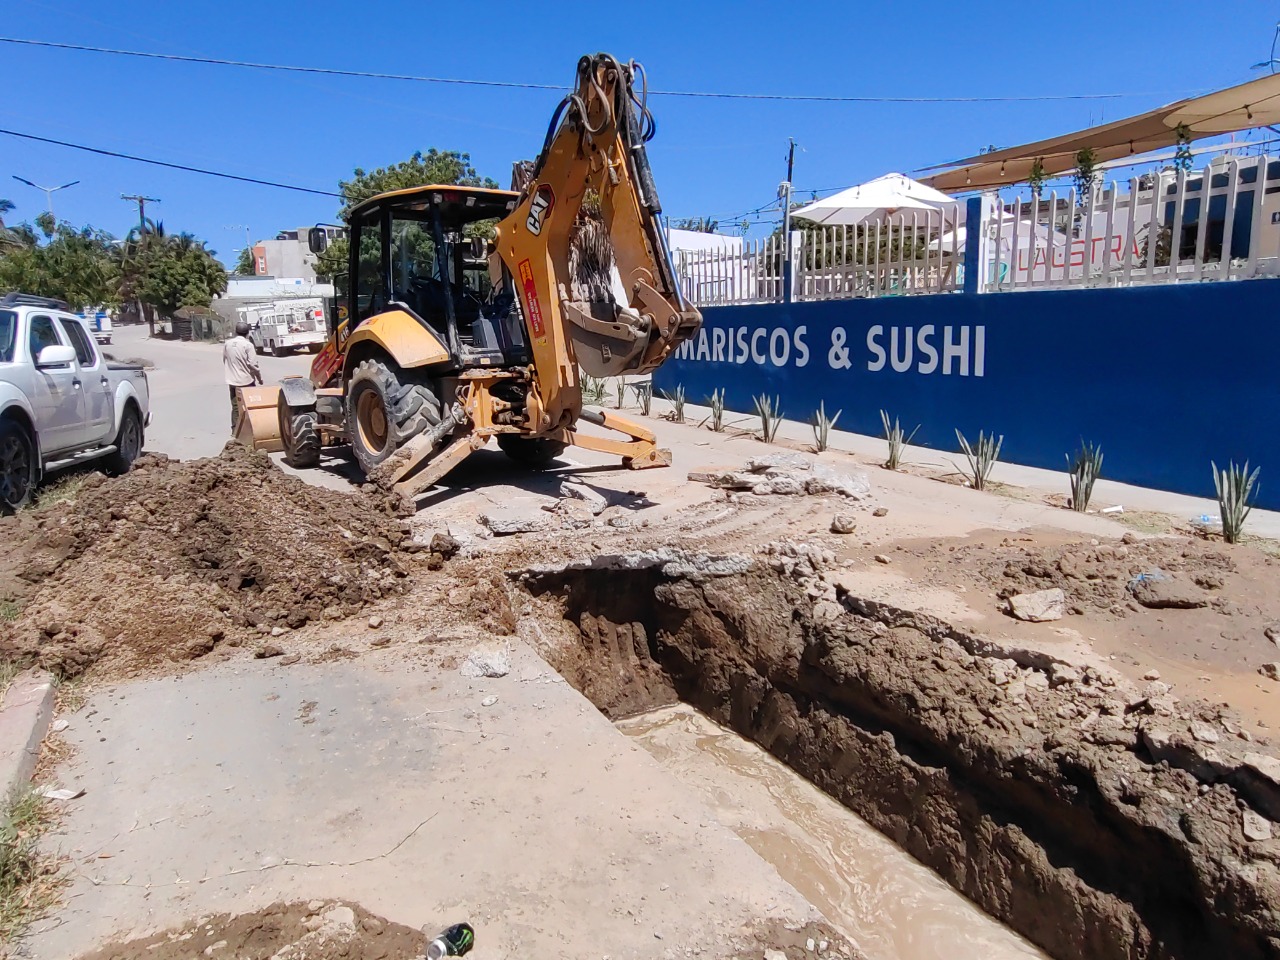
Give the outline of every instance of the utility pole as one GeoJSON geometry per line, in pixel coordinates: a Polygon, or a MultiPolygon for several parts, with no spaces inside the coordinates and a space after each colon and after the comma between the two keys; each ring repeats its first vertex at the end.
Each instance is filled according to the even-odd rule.
{"type": "Polygon", "coordinates": [[[146,233],[145,207],[146,203],[156,203],[161,202],[159,198],[155,198],[138,195],[121,195],[121,199],[127,201],[134,202],[138,205],[139,217],[140,240],[146,233]]]}
{"type": "Polygon", "coordinates": [[[47,209],[50,216],[54,217],[54,210],[52,200],[52,194],[58,191],[78,184],[80,181],[73,181],[59,186],[47,187],[39,185],[31,181],[16,175],[12,175],[15,180],[42,191],[46,194],[47,209]]]}
{"type": "Polygon", "coordinates": [[[793,260],[791,233],[791,215],[795,144],[794,138],[789,138],[789,146],[786,179],[779,185],[779,195],[784,204],[783,219],[783,241],[784,257],[782,268],[783,303],[791,303],[793,298],[793,278],[792,274],[793,260]]]}
{"type": "MultiPolygon", "coordinates": [[[[159,198],[155,198],[139,195],[121,195],[122,200],[136,203],[138,207],[139,219],[139,238],[138,242],[140,247],[145,247],[147,234],[145,214],[145,204],[150,203],[156,203],[161,202],[159,198]]],[[[155,337],[155,319],[153,309],[139,297],[137,301],[139,309],[144,316],[148,324],[150,337],[155,337]]]]}

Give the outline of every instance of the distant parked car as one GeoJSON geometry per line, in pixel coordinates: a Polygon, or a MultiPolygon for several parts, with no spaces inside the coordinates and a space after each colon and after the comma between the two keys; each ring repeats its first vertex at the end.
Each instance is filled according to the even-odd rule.
{"type": "Polygon", "coordinates": [[[87,312],[76,314],[82,318],[97,342],[102,345],[108,345],[112,344],[113,324],[113,319],[110,313],[102,310],[91,313],[87,312]]]}
{"type": "Polygon", "coordinates": [[[70,312],[63,302],[19,293],[0,295],[0,511],[10,512],[28,503],[42,477],[49,471],[100,458],[109,473],[125,473],[142,451],[145,427],[150,423],[149,386],[144,368],[134,364],[108,362],[98,350],[84,319],[70,312]]]}

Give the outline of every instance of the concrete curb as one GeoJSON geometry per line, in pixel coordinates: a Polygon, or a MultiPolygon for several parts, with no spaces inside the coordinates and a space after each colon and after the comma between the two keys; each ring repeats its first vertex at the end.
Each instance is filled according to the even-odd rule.
{"type": "Polygon", "coordinates": [[[41,744],[49,729],[54,707],[54,684],[51,676],[47,672],[33,670],[23,673],[12,682],[5,693],[0,708],[0,790],[5,791],[0,797],[2,801],[29,783],[38,759],[41,744]]]}

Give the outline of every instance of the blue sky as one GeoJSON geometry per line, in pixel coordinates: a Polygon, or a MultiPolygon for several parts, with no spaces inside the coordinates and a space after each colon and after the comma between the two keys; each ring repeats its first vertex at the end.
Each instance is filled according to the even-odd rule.
{"type": "MultiPolygon", "coordinates": [[[[6,0],[0,35],[190,55],[453,77],[569,84],[578,55],[600,49],[645,63],[655,88],[792,94],[938,96],[1124,93],[1122,100],[1041,103],[888,105],[653,99],[659,134],[649,151],[668,216],[711,216],[729,224],[737,214],[771,202],[784,172],[788,136],[798,141],[795,182],[800,191],[825,190],[974,153],[987,144],[1010,145],[1129,115],[1183,96],[1256,77],[1249,66],[1267,57],[1280,5],[1258,0],[1088,2],[1047,6],[1013,2],[817,2],[471,3],[458,7],[387,0],[352,3],[73,2],[6,0]]],[[[558,97],[555,93],[309,76],[0,45],[7,94],[0,102],[0,127],[171,161],[329,190],[355,167],[374,168],[429,147],[468,150],[478,170],[506,185],[512,160],[534,157],[558,97]]],[[[337,204],[329,199],[171,171],[0,136],[0,194],[19,204],[13,222],[40,213],[45,196],[11,179],[16,174],[42,184],[82,181],[54,198],[59,218],[124,234],[137,216],[119,194],[143,193],[163,199],[155,210],[170,230],[191,230],[232,263],[248,223],[255,241],[283,229],[332,218],[337,204]]]]}

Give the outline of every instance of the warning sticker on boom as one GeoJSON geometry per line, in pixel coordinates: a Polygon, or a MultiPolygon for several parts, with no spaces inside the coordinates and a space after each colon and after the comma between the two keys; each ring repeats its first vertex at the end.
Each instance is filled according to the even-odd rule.
{"type": "Polygon", "coordinates": [[[521,261],[518,268],[522,285],[524,290],[529,324],[532,334],[540,345],[545,345],[545,329],[530,260],[521,261]]]}

